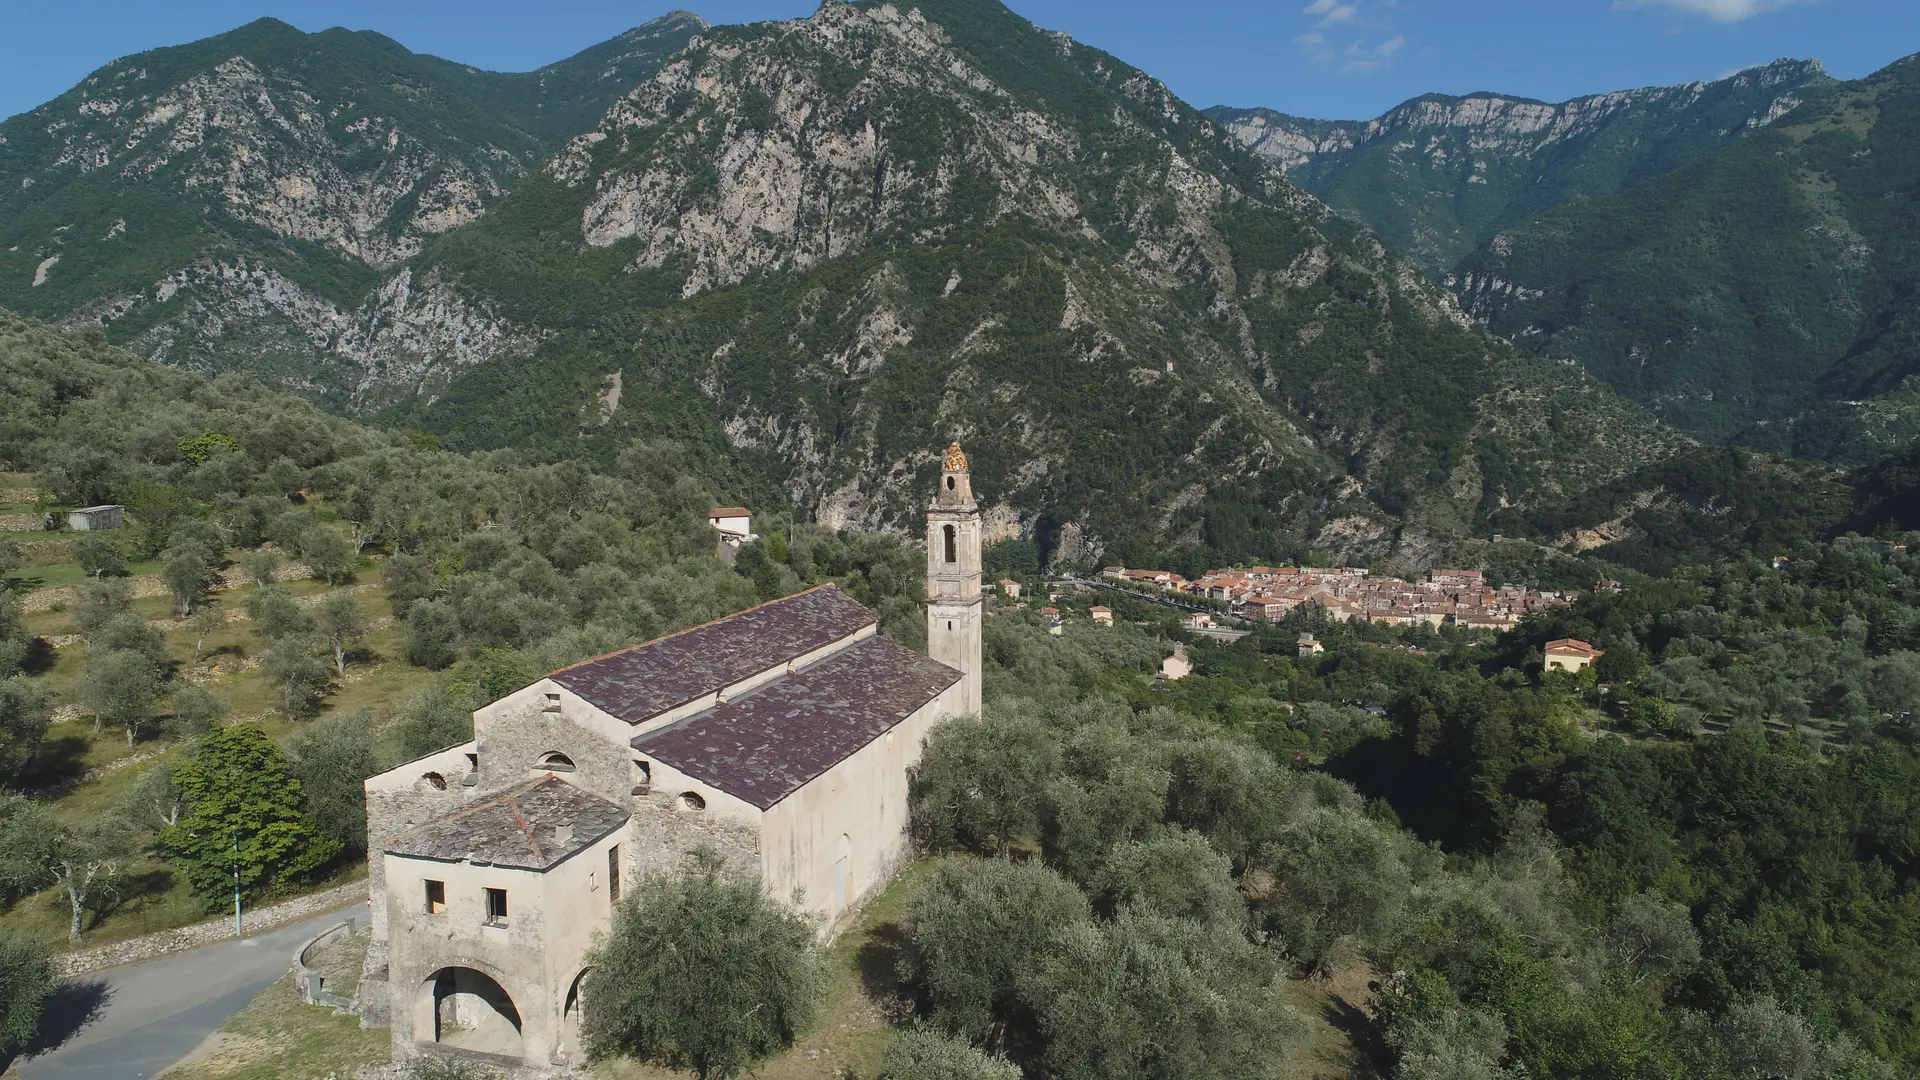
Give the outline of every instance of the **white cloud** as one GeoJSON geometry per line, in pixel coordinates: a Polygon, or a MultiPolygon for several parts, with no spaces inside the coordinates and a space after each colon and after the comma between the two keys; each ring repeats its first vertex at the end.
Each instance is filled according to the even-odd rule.
{"type": "Polygon", "coordinates": [[[1368,74],[1391,66],[1393,57],[1408,44],[1406,36],[1394,32],[1393,9],[1399,7],[1398,0],[1313,0],[1301,9],[1303,15],[1315,20],[1309,30],[1292,39],[1305,59],[1316,66],[1330,68],[1340,75],[1368,74]]]}
{"type": "Polygon", "coordinates": [[[1316,26],[1325,27],[1351,22],[1359,13],[1358,4],[1339,0],[1315,0],[1302,10],[1304,15],[1320,17],[1316,26]]]}
{"type": "Polygon", "coordinates": [[[1734,23],[1750,17],[1790,6],[1804,0],[1615,0],[1615,10],[1648,7],[1663,7],[1706,17],[1719,22],[1734,23]]]}

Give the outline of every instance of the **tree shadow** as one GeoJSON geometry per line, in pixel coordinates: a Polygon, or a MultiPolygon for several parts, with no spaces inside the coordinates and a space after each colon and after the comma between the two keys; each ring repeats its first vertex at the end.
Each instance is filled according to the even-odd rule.
{"type": "Polygon", "coordinates": [[[104,979],[93,978],[70,981],[59,986],[42,1008],[34,1035],[13,1054],[0,1053],[0,1072],[6,1072],[15,1060],[42,1055],[60,1047],[98,1018],[112,999],[113,990],[104,979]]]}
{"type": "Polygon", "coordinates": [[[34,637],[27,642],[26,648],[21,660],[21,669],[28,675],[43,675],[54,667],[57,659],[54,647],[43,637],[34,637]]]}
{"type": "Polygon", "coordinates": [[[118,888],[106,902],[89,907],[87,929],[97,928],[113,915],[138,911],[164,899],[172,892],[176,878],[172,869],[164,867],[155,867],[130,874],[121,879],[118,888]]]}
{"type": "Polygon", "coordinates": [[[1329,994],[1320,1012],[1327,1023],[1346,1036],[1358,1058],[1372,1068],[1368,1076],[1386,1076],[1392,1060],[1392,1054],[1385,1041],[1382,1026],[1368,1011],[1350,1002],[1338,994],[1329,994]]]}
{"type": "Polygon", "coordinates": [[[890,922],[874,926],[856,953],[856,963],[865,992],[879,1007],[891,1023],[904,1023],[918,1012],[920,1003],[918,991],[904,977],[903,969],[908,953],[908,938],[903,928],[897,923],[890,922]]]}
{"type": "Polygon", "coordinates": [[[85,772],[85,757],[90,744],[86,735],[66,734],[55,737],[44,738],[40,744],[32,766],[23,777],[23,786],[32,789],[50,788],[75,781],[85,772]]]}

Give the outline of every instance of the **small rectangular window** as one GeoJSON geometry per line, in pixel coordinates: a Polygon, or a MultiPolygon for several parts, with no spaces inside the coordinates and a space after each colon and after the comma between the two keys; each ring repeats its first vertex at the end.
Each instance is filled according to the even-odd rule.
{"type": "Polygon", "coordinates": [[[607,878],[610,903],[619,901],[621,882],[620,873],[620,847],[616,845],[609,849],[607,878]]]}
{"type": "Polygon", "coordinates": [[[556,693],[549,693],[545,695],[545,712],[561,712],[561,703],[560,694],[556,693]]]}
{"type": "Polygon", "coordinates": [[[506,926],[508,918],[507,897],[506,890],[489,888],[484,890],[486,903],[486,924],[493,926],[506,926]]]}
{"type": "Polygon", "coordinates": [[[443,881],[435,880],[425,880],[425,910],[427,914],[437,915],[446,913],[446,900],[445,885],[443,881]]]}

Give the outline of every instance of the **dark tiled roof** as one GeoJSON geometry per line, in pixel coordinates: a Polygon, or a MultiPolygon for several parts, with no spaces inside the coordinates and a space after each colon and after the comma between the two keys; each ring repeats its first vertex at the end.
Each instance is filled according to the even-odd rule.
{"type": "Polygon", "coordinates": [[[551,678],[598,708],[629,723],[639,723],[662,712],[841,639],[876,621],[876,615],[830,584],[770,602],[724,618],[552,673],[551,678]]]}
{"type": "Polygon", "coordinates": [[[384,849],[392,854],[448,861],[472,858],[475,863],[534,870],[546,870],[611,833],[630,817],[626,810],[550,775],[479,800],[432,822],[389,840],[384,849]],[[571,825],[571,835],[563,839],[560,829],[571,825]]]}
{"type": "Polygon", "coordinates": [[[633,740],[634,748],[690,776],[765,810],[904,720],[962,677],[958,671],[888,640],[873,636],[789,675],[781,676],[735,699],[633,740]]]}

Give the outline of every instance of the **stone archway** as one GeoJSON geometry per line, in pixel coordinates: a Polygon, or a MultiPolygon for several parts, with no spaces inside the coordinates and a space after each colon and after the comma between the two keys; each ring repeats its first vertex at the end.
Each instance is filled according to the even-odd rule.
{"type": "Polygon", "coordinates": [[[471,967],[451,966],[437,970],[422,983],[415,1004],[415,1040],[435,1044],[455,1049],[516,1059],[524,1057],[521,1016],[509,993],[493,976],[471,967]]]}
{"type": "Polygon", "coordinates": [[[585,1052],[580,1035],[582,1012],[583,982],[592,968],[587,968],[578,973],[568,990],[564,1001],[558,1050],[574,1061],[584,1060],[585,1052]]]}

